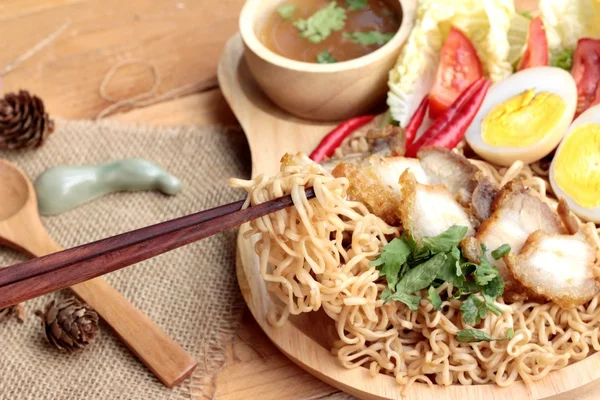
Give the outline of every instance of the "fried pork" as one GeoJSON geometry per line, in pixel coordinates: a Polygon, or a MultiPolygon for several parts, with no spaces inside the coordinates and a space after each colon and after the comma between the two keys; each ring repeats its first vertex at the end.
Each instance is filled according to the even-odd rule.
{"type": "Polygon", "coordinates": [[[454,225],[464,226],[468,228],[467,236],[472,236],[475,232],[470,217],[464,209],[456,200],[445,185],[428,185],[419,183],[411,171],[405,171],[400,177],[399,181],[401,186],[400,218],[403,226],[417,242],[423,237],[439,235],[454,225]]]}
{"type": "MultiPolygon", "coordinates": [[[[518,255],[531,233],[540,230],[551,235],[561,235],[567,233],[556,213],[538,198],[530,194],[526,188],[518,181],[510,181],[497,195],[492,205],[490,218],[484,221],[478,230],[475,238],[487,247],[487,256],[491,264],[496,266],[504,280],[506,297],[513,301],[526,296],[521,287],[513,278],[502,259],[494,260],[489,253],[505,243],[511,246],[511,253],[518,255]]],[[[470,260],[476,262],[479,260],[470,260]]]]}
{"type": "Polygon", "coordinates": [[[573,235],[549,234],[539,230],[529,236],[518,255],[510,254],[504,257],[505,264],[515,280],[521,284],[532,294],[554,302],[564,308],[571,308],[586,303],[597,293],[600,288],[594,274],[595,251],[593,243],[581,232],[573,235]]]}
{"type": "Polygon", "coordinates": [[[415,175],[418,182],[427,183],[428,179],[420,165],[418,160],[400,157],[392,157],[384,158],[373,156],[360,163],[342,162],[337,165],[331,173],[336,177],[346,177],[350,183],[348,194],[351,199],[359,201],[366,205],[370,212],[378,216],[391,225],[399,225],[399,211],[401,199],[401,186],[398,179],[402,173],[408,169],[415,175]]]}

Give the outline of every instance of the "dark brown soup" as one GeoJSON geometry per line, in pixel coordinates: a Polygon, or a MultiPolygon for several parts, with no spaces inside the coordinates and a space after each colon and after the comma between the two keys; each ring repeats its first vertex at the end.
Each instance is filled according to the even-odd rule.
{"type": "Polygon", "coordinates": [[[289,59],[314,63],[326,63],[339,62],[354,59],[373,52],[385,44],[399,30],[401,19],[401,10],[398,2],[393,0],[285,0],[270,13],[257,32],[259,40],[272,51],[289,59]]]}

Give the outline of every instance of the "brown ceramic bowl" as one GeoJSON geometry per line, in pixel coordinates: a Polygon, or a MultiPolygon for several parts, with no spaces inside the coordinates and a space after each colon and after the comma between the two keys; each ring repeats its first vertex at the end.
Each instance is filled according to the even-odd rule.
{"type": "Polygon", "coordinates": [[[365,113],[382,100],[387,90],[388,72],[395,64],[398,55],[413,26],[416,0],[398,0],[398,10],[402,10],[402,22],[399,30],[391,40],[379,49],[367,55],[352,60],[330,64],[321,64],[302,62],[289,59],[274,53],[261,43],[257,37],[256,32],[265,19],[283,0],[247,0],[240,15],[240,31],[245,47],[245,59],[251,72],[261,88],[272,101],[283,109],[296,116],[315,121],[336,121],[365,113]]]}

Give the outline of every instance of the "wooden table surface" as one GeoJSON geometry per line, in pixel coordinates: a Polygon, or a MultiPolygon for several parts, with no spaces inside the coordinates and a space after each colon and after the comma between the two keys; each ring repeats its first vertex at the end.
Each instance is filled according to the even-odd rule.
{"type": "MultiPolygon", "coordinates": [[[[118,120],[160,125],[187,124],[205,125],[214,124],[238,126],[216,84],[216,68],[225,41],[237,31],[237,19],[244,0],[0,0],[0,70],[36,44],[66,24],[66,31],[50,44],[3,77],[5,93],[24,88],[43,98],[51,115],[74,119],[92,118],[109,105],[99,94],[99,88],[105,75],[115,64],[124,60],[139,59],[154,65],[160,75],[159,95],[194,82],[208,82],[209,88],[200,92],[137,109],[126,110],[110,117],[118,120]]],[[[219,373],[217,399],[227,400],[242,399],[344,399],[351,398],[306,373],[280,354],[258,327],[247,311],[237,339],[230,349],[226,368],[219,373]]],[[[154,84],[149,66],[132,65],[117,71],[106,92],[117,99],[127,98],[147,91],[154,84]]],[[[537,0],[520,1],[534,7],[537,0]]],[[[593,394],[579,400],[590,400],[598,397],[593,394]]]]}

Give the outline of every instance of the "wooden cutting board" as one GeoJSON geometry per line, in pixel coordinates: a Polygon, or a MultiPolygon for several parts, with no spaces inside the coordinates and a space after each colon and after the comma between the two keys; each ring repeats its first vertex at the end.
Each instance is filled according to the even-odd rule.
{"type": "MultiPolygon", "coordinates": [[[[253,249],[253,241],[243,238],[244,226],[238,239],[238,259],[237,268],[238,280],[245,299],[253,315],[260,326],[278,348],[295,363],[320,379],[342,390],[364,399],[402,399],[401,392],[393,377],[382,375],[371,377],[365,368],[344,369],[330,352],[333,336],[331,331],[332,321],[322,313],[311,313],[291,318],[282,328],[274,328],[266,320],[267,311],[271,303],[264,283],[259,274],[258,261],[253,249]]],[[[251,75],[243,60],[243,44],[237,34],[227,44],[222,57],[218,73],[222,91],[247,135],[252,155],[253,176],[263,173],[273,174],[278,171],[280,157],[287,152],[310,152],[325,134],[337,124],[317,123],[298,119],[279,109],[263,95],[251,75]]],[[[501,388],[495,385],[457,386],[444,387],[415,384],[405,399],[439,400],[462,399],[474,400],[545,399],[568,400],[588,393],[600,381],[600,353],[556,372],[528,387],[520,381],[508,388],[501,388]]],[[[537,3],[533,1],[523,1],[524,9],[530,9],[537,3]]]]}

